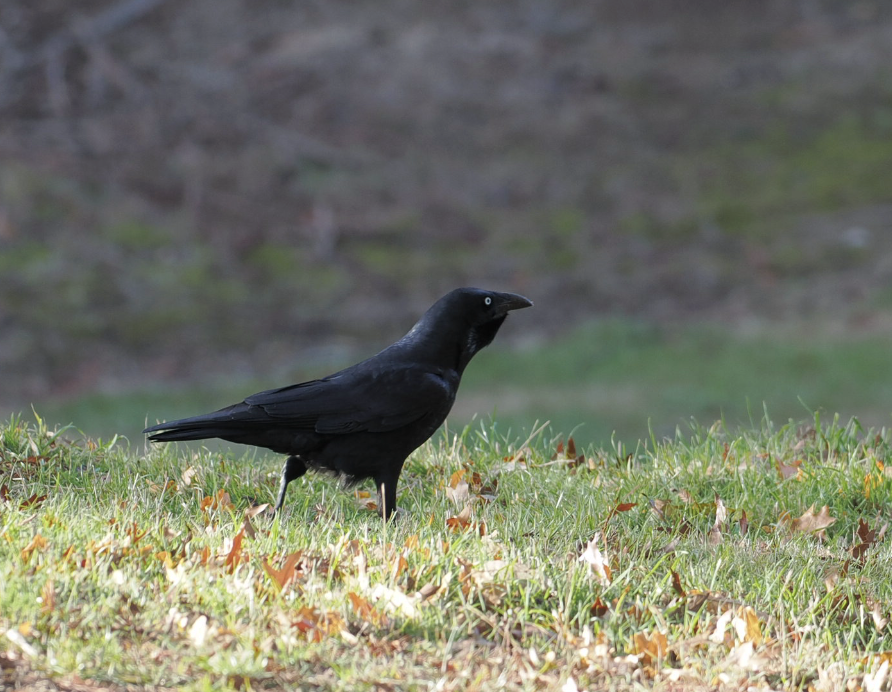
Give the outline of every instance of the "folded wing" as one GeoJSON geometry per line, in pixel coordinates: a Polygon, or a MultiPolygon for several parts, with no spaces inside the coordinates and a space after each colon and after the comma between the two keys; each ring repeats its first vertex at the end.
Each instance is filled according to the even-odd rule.
{"type": "Polygon", "coordinates": [[[220,431],[229,428],[241,429],[266,427],[272,424],[294,430],[336,435],[363,431],[384,432],[398,429],[424,417],[439,414],[445,417],[453,403],[456,387],[450,385],[447,374],[416,365],[393,365],[379,370],[362,369],[357,372],[350,369],[326,378],[266,391],[250,396],[241,403],[201,416],[164,423],[148,428],[146,432],[169,431],[191,432],[189,438],[177,438],[165,433],[159,433],[159,439],[196,439],[203,430],[213,436],[221,436],[220,431]]]}

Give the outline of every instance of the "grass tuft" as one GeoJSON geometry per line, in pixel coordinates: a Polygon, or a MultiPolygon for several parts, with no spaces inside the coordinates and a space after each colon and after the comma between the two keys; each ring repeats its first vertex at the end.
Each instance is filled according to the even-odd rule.
{"type": "Polygon", "coordinates": [[[335,480],[312,474],[292,483],[285,513],[272,519],[261,505],[273,499],[281,460],[259,452],[240,456],[184,446],[136,447],[124,439],[94,440],[13,417],[0,430],[0,664],[6,681],[21,688],[43,678],[111,686],[261,689],[295,685],[333,689],[625,689],[637,687],[736,689],[748,684],[801,690],[821,684],[875,685],[881,663],[892,659],[890,549],[884,538],[892,504],[892,478],[886,466],[891,433],[833,419],[777,427],[766,417],[748,429],[693,425],[673,438],[582,450],[540,428],[523,441],[504,436],[492,425],[444,433],[412,455],[403,476],[400,516],[386,526],[369,508],[370,497],[341,490],[335,480]]]}

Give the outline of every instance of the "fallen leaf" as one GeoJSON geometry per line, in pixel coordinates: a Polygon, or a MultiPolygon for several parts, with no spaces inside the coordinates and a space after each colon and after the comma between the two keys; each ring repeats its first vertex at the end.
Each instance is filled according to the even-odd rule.
{"type": "Polygon", "coordinates": [[[49,579],[44,585],[41,591],[41,611],[45,616],[51,613],[55,610],[56,604],[56,595],[55,584],[53,580],[49,579]]]}
{"type": "Polygon", "coordinates": [[[731,623],[735,630],[738,640],[742,642],[751,642],[757,646],[763,642],[763,638],[761,630],[761,623],[755,611],[751,608],[747,606],[740,609],[737,616],[732,619],[731,623]]]}
{"type": "Polygon", "coordinates": [[[733,612],[729,610],[722,613],[715,622],[714,630],[709,636],[709,641],[718,644],[725,642],[725,630],[730,623],[733,617],[733,612]]]}
{"type": "Polygon", "coordinates": [[[468,505],[456,516],[451,517],[446,520],[446,526],[454,533],[470,530],[475,528],[483,535],[485,535],[485,524],[482,522],[475,524],[471,521],[471,506],[468,505]]]}
{"type": "Polygon", "coordinates": [[[638,633],[633,636],[633,653],[637,654],[644,665],[651,665],[658,660],[665,656],[668,650],[668,641],[665,635],[657,631],[649,635],[646,633],[638,633]]]}
{"type": "Polygon", "coordinates": [[[636,507],[638,503],[620,503],[615,505],[605,520],[604,524],[606,525],[610,520],[614,516],[619,513],[630,511],[632,508],[636,507]]]}
{"type": "Polygon", "coordinates": [[[604,603],[600,597],[597,597],[595,601],[590,608],[590,612],[593,617],[598,618],[602,617],[608,613],[609,609],[608,605],[604,603]]]}
{"type": "Polygon", "coordinates": [[[883,660],[878,670],[874,673],[865,673],[862,682],[862,689],[866,692],[882,692],[885,687],[885,683],[890,666],[889,661],[883,660]]]}
{"type": "Polygon", "coordinates": [[[24,509],[41,504],[47,499],[47,495],[43,495],[39,496],[36,493],[31,495],[28,499],[24,500],[20,505],[20,509],[24,509]]]}
{"type": "Polygon", "coordinates": [[[245,515],[245,519],[251,519],[260,514],[266,511],[269,506],[269,503],[265,503],[256,505],[246,510],[245,515]]]}
{"type": "Polygon", "coordinates": [[[375,608],[363,597],[353,592],[349,592],[348,597],[353,607],[355,613],[364,621],[377,627],[383,626],[386,622],[386,617],[375,608]]]}
{"type": "Polygon", "coordinates": [[[234,510],[235,506],[231,501],[230,494],[221,488],[214,496],[205,497],[200,504],[200,509],[203,511],[218,509],[229,510],[234,510]]]}
{"type": "MultiPolygon", "coordinates": [[[[876,530],[870,530],[867,522],[859,518],[859,526],[856,533],[857,538],[860,542],[851,548],[850,552],[854,559],[863,562],[867,550],[878,541],[878,535],[876,530]]],[[[880,535],[885,532],[885,525],[883,529],[880,535]]]]}
{"type": "Polygon", "coordinates": [[[561,688],[561,692],[579,692],[578,687],[576,683],[572,677],[569,677],[561,688]]]}
{"type": "Polygon", "coordinates": [[[24,563],[28,563],[31,557],[34,552],[42,552],[47,547],[48,543],[47,539],[38,533],[34,537],[26,547],[22,549],[20,554],[24,563]]]}
{"type": "Polygon", "coordinates": [[[721,543],[723,539],[722,534],[727,517],[727,511],[725,506],[718,494],[715,494],[715,521],[708,534],[707,541],[710,546],[715,546],[721,543]]]}
{"type": "Polygon", "coordinates": [[[602,585],[609,585],[612,579],[611,570],[606,555],[601,552],[598,546],[601,536],[600,532],[596,532],[584,551],[578,559],[590,566],[590,574],[597,576],[602,585]]]}
{"type": "Polygon", "coordinates": [[[818,538],[823,539],[824,535],[823,530],[836,522],[836,518],[830,516],[828,506],[824,505],[818,514],[814,514],[814,504],[800,517],[790,522],[790,532],[814,533],[818,538]]]}
{"type": "Polygon", "coordinates": [[[672,579],[673,589],[678,596],[682,598],[686,597],[687,593],[683,587],[681,581],[680,575],[673,570],[671,571],[672,579]]]}
{"type": "Polygon", "coordinates": [[[419,596],[410,596],[401,591],[391,588],[379,583],[371,591],[370,596],[381,605],[386,610],[399,613],[405,617],[412,618],[416,617],[418,613],[417,605],[420,600],[419,596]]]}
{"type": "Polygon", "coordinates": [[[198,471],[194,467],[190,466],[183,473],[181,477],[181,481],[183,485],[187,487],[191,485],[192,480],[198,471]]]}
{"type": "Polygon", "coordinates": [[[468,483],[464,481],[460,481],[456,486],[446,488],[446,496],[457,506],[462,506],[466,504],[469,499],[470,494],[469,491],[470,487],[468,483]]]}
{"type": "Polygon", "coordinates": [[[208,632],[208,618],[204,615],[200,615],[195,621],[189,629],[188,636],[193,645],[197,647],[202,647],[206,640],[208,632]]]}
{"type": "Polygon", "coordinates": [[[234,572],[238,565],[244,559],[242,555],[242,543],[244,536],[244,530],[240,530],[234,538],[231,548],[226,556],[224,563],[230,573],[234,572]]]}
{"type": "Polygon", "coordinates": [[[280,591],[286,587],[297,575],[296,567],[300,561],[302,556],[302,551],[298,551],[287,556],[284,560],[281,569],[277,570],[269,565],[265,559],[261,560],[264,571],[268,574],[280,591]]]}
{"type": "Polygon", "coordinates": [[[325,612],[313,607],[305,606],[297,612],[297,619],[293,622],[293,626],[304,635],[308,641],[316,643],[323,641],[325,637],[340,633],[345,628],[343,618],[337,613],[331,611],[325,612]]]}
{"type": "Polygon", "coordinates": [[[794,461],[789,465],[783,463],[780,459],[776,459],[776,467],[781,480],[784,481],[792,479],[800,481],[804,479],[804,474],[800,468],[803,461],[801,458],[794,461]]]}

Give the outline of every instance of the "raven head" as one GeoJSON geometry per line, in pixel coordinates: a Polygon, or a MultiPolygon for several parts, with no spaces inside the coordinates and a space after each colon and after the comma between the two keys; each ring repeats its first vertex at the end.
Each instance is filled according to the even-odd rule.
{"type": "Polygon", "coordinates": [[[532,302],[523,296],[473,288],[459,288],[448,293],[431,306],[409,333],[393,346],[402,349],[408,347],[414,350],[422,357],[455,368],[460,374],[474,355],[480,350],[491,343],[510,311],[532,306],[532,302]]]}
{"type": "Polygon", "coordinates": [[[460,373],[476,353],[491,343],[510,311],[529,307],[534,304],[525,297],[516,294],[482,290],[475,288],[460,288],[454,290],[442,298],[428,311],[436,316],[434,320],[446,334],[451,331],[459,350],[457,368],[460,373]]]}

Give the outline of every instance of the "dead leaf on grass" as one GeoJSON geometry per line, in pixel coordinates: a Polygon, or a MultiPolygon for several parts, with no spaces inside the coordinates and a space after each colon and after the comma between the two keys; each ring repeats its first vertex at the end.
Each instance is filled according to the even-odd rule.
{"type": "Polygon", "coordinates": [[[231,501],[230,494],[221,488],[214,496],[208,496],[203,499],[200,504],[201,511],[205,512],[216,509],[229,510],[231,511],[235,509],[235,505],[231,501]]]}
{"type": "Polygon", "coordinates": [[[737,635],[738,640],[742,642],[751,642],[758,647],[763,641],[763,637],[761,629],[761,623],[755,611],[751,607],[747,606],[738,610],[738,614],[732,619],[731,623],[737,635]]]}
{"type": "Polygon", "coordinates": [[[56,604],[56,593],[54,580],[49,579],[44,585],[41,591],[41,611],[45,616],[51,613],[55,610],[56,604]]]}
{"type": "Polygon", "coordinates": [[[48,543],[47,539],[38,533],[36,534],[28,545],[22,549],[20,554],[23,562],[27,564],[30,560],[31,557],[34,552],[42,552],[47,547],[48,543]]]}
{"type": "Polygon", "coordinates": [[[796,459],[788,465],[779,459],[776,459],[776,467],[781,481],[785,481],[791,479],[799,481],[803,480],[805,476],[801,468],[803,461],[802,459],[796,459]]]}
{"type": "Polygon", "coordinates": [[[717,493],[715,496],[715,508],[716,512],[715,521],[708,534],[707,541],[710,546],[717,546],[722,542],[723,538],[722,534],[724,530],[725,524],[727,517],[727,511],[723,502],[717,493]]]}
{"type": "Polygon", "coordinates": [[[233,539],[231,548],[226,555],[224,563],[228,571],[232,573],[245,558],[242,553],[242,544],[245,533],[242,529],[233,539]]]}
{"type": "Polygon", "coordinates": [[[484,522],[473,522],[471,519],[472,510],[471,505],[467,505],[457,516],[447,518],[446,525],[453,533],[475,530],[482,536],[486,535],[486,526],[484,522]]]}
{"type": "Polygon", "coordinates": [[[348,597],[356,614],[363,621],[376,627],[380,627],[386,624],[387,618],[363,597],[353,592],[349,592],[348,597]]]}
{"type": "Polygon", "coordinates": [[[791,521],[788,514],[786,519],[789,523],[790,532],[812,533],[822,541],[824,538],[824,529],[836,522],[836,518],[830,516],[828,506],[824,504],[819,513],[815,514],[814,509],[814,504],[800,517],[791,521]]]}
{"type": "Polygon", "coordinates": [[[668,650],[668,641],[666,636],[657,630],[652,633],[638,633],[633,636],[633,653],[639,656],[639,660],[645,665],[652,665],[666,654],[668,650]]]}
{"type": "Polygon", "coordinates": [[[867,522],[859,518],[859,524],[856,534],[858,542],[850,550],[852,557],[862,563],[864,562],[866,553],[869,548],[882,540],[888,524],[884,524],[883,528],[879,532],[875,529],[871,530],[867,522]]]}
{"type": "Polygon", "coordinates": [[[598,546],[601,538],[601,532],[596,532],[584,551],[578,559],[590,566],[590,574],[596,576],[603,586],[609,585],[612,579],[610,567],[605,553],[602,553],[598,546]]]}
{"type": "Polygon", "coordinates": [[[287,556],[284,560],[281,568],[277,570],[270,565],[265,558],[261,561],[264,570],[270,577],[280,591],[283,589],[296,578],[297,574],[296,568],[302,557],[302,551],[298,551],[287,556]]]}
{"type": "Polygon", "coordinates": [[[47,498],[46,494],[38,496],[36,493],[21,502],[20,507],[22,510],[42,504],[47,498]]]}

